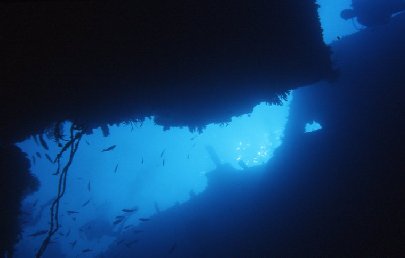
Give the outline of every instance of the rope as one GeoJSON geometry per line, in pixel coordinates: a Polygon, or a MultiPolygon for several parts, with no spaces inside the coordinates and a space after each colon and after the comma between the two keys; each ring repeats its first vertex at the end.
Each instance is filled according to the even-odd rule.
{"type": "Polygon", "coordinates": [[[44,253],[53,235],[58,231],[60,226],[59,221],[59,208],[60,202],[66,190],[66,184],[67,174],[71,164],[72,164],[74,157],[79,145],[81,138],[83,135],[83,131],[78,128],[75,124],[72,124],[70,130],[70,140],[61,150],[57,156],[55,160],[58,164],[57,170],[54,174],[55,176],[59,174],[58,188],[57,196],[53,202],[50,211],[50,228],[47,236],[43,241],[39,249],[36,254],[36,258],[40,258],[44,253]],[[60,170],[60,160],[63,153],[70,148],[69,158],[66,164],[63,168],[61,173],[59,175],[60,170]],[[75,133],[76,129],[79,132],[75,133]]]}

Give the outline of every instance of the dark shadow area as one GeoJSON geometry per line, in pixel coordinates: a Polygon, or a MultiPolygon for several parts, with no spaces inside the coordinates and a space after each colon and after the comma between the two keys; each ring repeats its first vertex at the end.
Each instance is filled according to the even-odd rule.
{"type": "Polygon", "coordinates": [[[265,167],[237,172],[227,166],[221,166],[211,172],[206,191],[200,195],[192,197],[191,201],[155,215],[141,225],[122,234],[123,244],[113,245],[103,257],[303,257],[398,257],[404,254],[405,225],[403,175],[405,164],[403,148],[405,127],[404,87],[405,39],[401,34],[405,28],[405,14],[395,18],[388,27],[369,29],[333,44],[334,62],[340,66],[340,78],[333,84],[322,83],[297,90],[294,95],[284,141],[269,164],[265,167]],[[319,121],[323,127],[322,131],[304,134],[305,123],[313,120],[319,121]]]}
{"type": "Polygon", "coordinates": [[[19,237],[21,231],[21,227],[19,218],[20,212],[20,204],[24,197],[38,189],[39,185],[38,181],[29,172],[29,160],[21,150],[14,146],[0,146],[0,190],[1,188],[0,202],[0,258],[7,254],[7,257],[12,257],[14,250],[14,246],[19,237]]]}
{"type": "Polygon", "coordinates": [[[329,48],[323,43],[315,0],[251,1],[181,1],[169,2],[160,0],[146,1],[27,1],[1,4],[0,29],[1,54],[0,64],[2,88],[0,114],[4,122],[0,128],[1,141],[16,142],[31,134],[39,134],[57,122],[68,120],[91,129],[104,124],[139,119],[154,115],[158,123],[167,126],[184,125],[197,128],[212,122],[226,122],[233,116],[250,112],[253,106],[262,101],[279,103],[288,91],[300,85],[312,83],[332,76],[329,48]]]}

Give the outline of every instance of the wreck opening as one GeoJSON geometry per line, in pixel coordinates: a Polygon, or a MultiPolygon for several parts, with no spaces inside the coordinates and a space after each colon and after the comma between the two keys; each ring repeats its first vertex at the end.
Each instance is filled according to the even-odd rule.
{"type": "MultiPolygon", "coordinates": [[[[199,132],[193,131],[186,127],[176,127],[166,128],[156,124],[153,117],[143,119],[136,122],[127,122],[93,130],[91,134],[82,135],[81,143],[66,179],[66,191],[59,207],[59,226],[48,240],[64,236],[69,240],[60,245],[61,253],[70,253],[73,244],[79,251],[89,247],[99,253],[106,250],[117,239],[118,235],[126,227],[139,225],[142,218],[148,218],[177,204],[183,203],[204,191],[207,185],[207,174],[223,165],[230,165],[235,173],[254,173],[250,168],[267,163],[271,158],[275,150],[282,144],[284,128],[288,120],[289,105],[292,100],[292,93],[281,106],[270,105],[263,102],[253,108],[251,113],[230,119],[229,123],[209,124],[199,132]],[[120,215],[124,209],[131,210],[136,209],[136,215],[131,213],[120,215]],[[96,222],[94,216],[99,218],[96,222]]],[[[32,252],[38,248],[43,239],[40,234],[35,238],[38,229],[46,229],[49,222],[49,210],[55,197],[55,188],[58,184],[58,178],[54,172],[57,165],[54,161],[58,153],[60,143],[48,134],[40,137],[36,135],[18,144],[31,160],[31,172],[39,179],[41,186],[38,191],[26,198],[23,203],[23,210],[31,210],[31,217],[23,215],[21,219],[25,221],[23,237],[17,247],[17,254],[24,252],[32,252]]],[[[66,122],[61,125],[61,135],[67,134],[72,123],[66,122]]],[[[69,154],[59,158],[61,163],[67,163],[69,154]]],[[[52,244],[47,247],[52,249],[52,244]]]]}

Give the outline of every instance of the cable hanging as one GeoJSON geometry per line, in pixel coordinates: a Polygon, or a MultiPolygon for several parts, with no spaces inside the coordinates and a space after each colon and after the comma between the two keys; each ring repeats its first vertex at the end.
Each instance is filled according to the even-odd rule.
{"type": "Polygon", "coordinates": [[[57,195],[51,206],[50,211],[50,227],[47,236],[43,241],[39,249],[36,254],[36,258],[41,258],[45,251],[47,247],[50,242],[53,235],[58,231],[60,227],[59,220],[59,208],[60,202],[66,190],[66,183],[67,175],[69,168],[73,161],[74,157],[79,145],[81,139],[83,135],[83,129],[77,125],[73,123],[70,128],[70,139],[62,148],[56,157],[54,162],[57,163],[57,167],[56,171],[53,175],[59,175],[58,188],[57,195]],[[61,160],[63,153],[70,149],[69,157],[65,165],[61,171],[61,160]]]}

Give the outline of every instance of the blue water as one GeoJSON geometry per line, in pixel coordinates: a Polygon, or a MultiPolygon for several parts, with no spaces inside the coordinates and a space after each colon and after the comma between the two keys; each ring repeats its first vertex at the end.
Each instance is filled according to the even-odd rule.
{"type": "MultiPolygon", "coordinates": [[[[284,127],[288,118],[290,98],[281,106],[272,106],[262,103],[254,108],[253,113],[233,118],[229,124],[209,124],[202,133],[192,132],[187,128],[174,128],[164,131],[162,126],[156,125],[152,118],[147,118],[142,122],[109,126],[110,136],[104,137],[100,128],[83,137],[68,173],[67,182],[67,190],[61,202],[60,215],[60,229],[53,239],[57,243],[49,245],[44,257],[52,257],[52,247],[59,250],[53,252],[71,257],[88,248],[94,250],[87,255],[92,256],[107,249],[116,239],[118,235],[112,232],[117,232],[130,225],[135,226],[140,223],[139,218],[148,218],[157,212],[188,201],[191,193],[197,195],[204,191],[207,183],[206,173],[215,169],[218,164],[214,163],[210,157],[208,149],[213,150],[219,158],[220,164],[228,164],[241,173],[246,168],[264,164],[270,160],[274,152],[282,143],[284,127]],[[136,213],[129,213],[124,222],[117,226],[113,225],[115,217],[123,213],[122,209],[137,209],[136,213]],[[90,225],[96,216],[106,223],[92,224],[93,229],[86,229],[86,225],[90,225]],[[109,151],[101,151],[113,145],[117,146],[109,151]],[[79,212],[69,215],[68,211],[79,212]]],[[[21,220],[25,222],[22,239],[17,246],[16,257],[25,257],[36,252],[45,236],[32,237],[31,234],[48,229],[50,201],[56,196],[58,176],[52,175],[57,167],[46,158],[45,153],[53,160],[60,149],[52,139],[45,137],[49,150],[47,151],[31,137],[17,145],[31,158],[31,172],[39,178],[41,188],[23,201],[23,211],[27,213],[21,220]]],[[[71,123],[65,121],[64,129],[66,136],[71,123]]],[[[66,152],[62,162],[67,162],[66,152]]]]}

